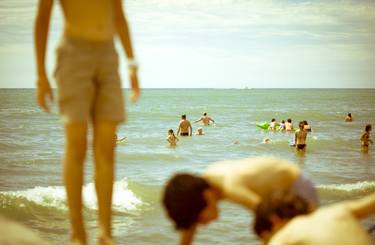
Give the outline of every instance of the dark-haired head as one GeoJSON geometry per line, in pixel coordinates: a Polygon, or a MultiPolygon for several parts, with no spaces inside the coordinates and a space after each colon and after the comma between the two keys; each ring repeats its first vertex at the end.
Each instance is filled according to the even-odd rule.
{"type": "Polygon", "coordinates": [[[300,121],[299,124],[299,128],[302,129],[303,129],[305,125],[306,125],[304,121],[300,121]]]}
{"type": "Polygon", "coordinates": [[[255,218],[253,228],[256,234],[260,237],[264,237],[264,234],[272,232],[276,225],[274,220],[278,220],[280,222],[286,222],[298,215],[306,214],[310,212],[309,203],[302,198],[292,193],[288,192],[279,192],[274,194],[267,198],[263,199],[261,203],[257,207],[255,213],[255,218]]]}
{"type": "Polygon", "coordinates": [[[183,119],[186,119],[186,114],[184,114],[180,117],[183,119]]]}
{"type": "Polygon", "coordinates": [[[365,131],[368,132],[372,130],[372,128],[371,124],[367,124],[365,128],[365,131]]]}
{"type": "Polygon", "coordinates": [[[293,120],[289,118],[288,120],[287,118],[287,122],[291,123],[292,121],[293,120]]]}
{"type": "Polygon", "coordinates": [[[272,118],[271,122],[275,122],[277,120],[274,118],[272,118]]]}
{"type": "Polygon", "coordinates": [[[189,174],[181,173],[174,176],[169,180],[165,188],[163,199],[163,204],[169,216],[175,224],[176,229],[188,229],[199,221],[200,213],[201,215],[202,210],[206,208],[207,204],[204,194],[204,191],[210,188],[210,186],[206,180],[200,177],[189,174]]]}
{"type": "Polygon", "coordinates": [[[173,134],[174,133],[173,129],[169,129],[168,132],[169,134],[173,134]]]}
{"type": "Polygon", "coordinates": [[[203,116],[207,116],[207,113],[205,112],[204,111],[203,116]]]}

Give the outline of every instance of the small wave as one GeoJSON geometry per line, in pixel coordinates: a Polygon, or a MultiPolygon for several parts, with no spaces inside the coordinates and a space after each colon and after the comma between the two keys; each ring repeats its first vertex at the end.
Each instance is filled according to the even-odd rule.
{"type": "Polygon", "coordinates": [[[322,185],[318,185],[317,188],[320,194],[323,195],[335,196],[344,197],[351,197],[367,195],[371,193],[375,192],[375,181],[362,181],[364,182],[359,182],[351,184],[342,184],[322,185]]]}
{"type": "MultiPolygon", "coordinates": [[[[19,209],[31,205],[37,205],[46,208],[51,208],[61,210],[67,210],[65,190],[63,186],[50,186],[48,187],[36,187],[31,189],[20,191],[0,192],[0,197],[3,208],[5,206],[17,204],[19,209]]],[[[113,198],[113,210],[120,213],[136,210],[143,205],[147,205],[128,188],[128,182],[126,178],[114,183],[113,198]]],[[[85,207],[92,210],[97,210],[97,202],[94,183],[89,183],[83,187],[83,199],[85,207]]]]}

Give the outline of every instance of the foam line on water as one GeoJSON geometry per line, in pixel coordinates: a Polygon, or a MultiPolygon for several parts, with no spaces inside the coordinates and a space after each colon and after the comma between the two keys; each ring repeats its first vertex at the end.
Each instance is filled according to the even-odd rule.
{"type": "Polygon", "coordinates": [[[362,181],[364,182],[360,182],[348,184],[339,184],[321,185],[317,185],[317,190],[318,188],[319,192],[326,193],[338,194],[349,195],[360,195],[365,194],[363,195],[369,194],[373,192],[375,192],[375,181],[362,181]]]}
{"type": "MultiPolygon", "coordinates": [[[[40,186],[30,189],[18,191],[0,192],[5,199],[25,199],[38,205],[49,208],[55,208],[61,210],[67,210],[66,199],[66,193],[63,186],[58,186],[38,187],[40,186]]],[[[134,192],[128,188],[128,180],[125,178],[114,183],[113,199],[113,210],[119,212],[126,212],[135,210],[142,205],[145,205],[140,198],[136,196],[134,192]]],[[[84,206],[89,209],[97,210],[97,202],[94,183],[88,183],[83,188],[83,194],[84,206]]],[[[23,202],[19,205],[28,205],[23,202]]],[[[7,202],[6,200],[2,200],[3,204],[7,202]]]]}

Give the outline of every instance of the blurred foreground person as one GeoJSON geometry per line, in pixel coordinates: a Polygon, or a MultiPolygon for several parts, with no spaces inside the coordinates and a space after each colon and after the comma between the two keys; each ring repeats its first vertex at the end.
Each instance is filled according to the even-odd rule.
{"type": "Polygon", "coordinates": [[[374,241],[360,223],[360,219],[365,218],[372,214],[375,214],[375,193],[372,194],[359,200],[342,202],[320,208],[314,212],[310,213],[307,202],[301,198],[291,193],[277,193],[263,200],[257,208],[254,224],[254,229],[257,234],[264,242],[264,244],[275,245],[331,245],[335,244],[346,245],[373,245],[374,241]]]}
{"type": "Polygon", "coordinates": [[[176,229],[181,230],[180,244],[191,244],[198,225],[209,223],[218,218],[218,201],[225,200],[241,205],[245,208],[251,210],[255,210],[259,202],[264,198],[275,192],[289,190],[304,199],[308,204],[308,210],[314,210],[318,203],[318,199],[317,194],[313,185],[300,170],[298,166],[288,161],[275,158],[246,158],[248,159],[222,161],[214,164],[209,167],[202,176],[200,176],[184,173],[177,174],[170,179],[165,188],[163,199],[163,203],[170,219],[174,222],[176,229]]]}
{"type": "MultiPolygon", "coordinates": [[[[123,94],[118,69],[118,56],[114,46],[114,36],[118,35],[128,58],[128,65],[132,91],[131,99],[135,101],[140,94],[137,76],[137,65],[134,59],[126,20],[123,13],[121,0],[96,1],[84,0],[60,0],[64,18],[64,30],[62,38],[57,50],[57,62],[54,75],[57,81],[58,103],[65,132],[64,178],[72,232],[71,241],[75,244],[88,244],[82,214],[82,188],[84,175],[83,170],[87,147],[87,136],[89,125],[93,130],[93,151],[95,166],[95,183],[98,202],[99,244],[113,244],[111,229],[111,213],[114,170],[114,151],[116,143],[115,136],[117,125],[125,119],[123,94]]],[[[35,28],[35,44],[37,63],[37,102],[44,111],[49,111],[47,99],[52,99],[52,92],[45,67],[45,56],[50,18],[53,0],[39,0],[35,28]]]]}

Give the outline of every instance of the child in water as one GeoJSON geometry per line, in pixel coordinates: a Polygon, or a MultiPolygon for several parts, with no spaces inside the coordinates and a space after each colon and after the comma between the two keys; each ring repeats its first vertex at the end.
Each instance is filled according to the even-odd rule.
{"type": "Polygon", "coordinates": [[[293,129],[292,119],[288,118],[290,119],[287,119],[286,127],[286,131],[289,132],[291,132],[293,129]]]}
{"type": "Polygon", "coordinates": [[[368,148],[370,143],[373,144],[373,142],[370,138],[370,132],[372,129],[372,128],[371,124],[367,124],[365,128],[365,132],[363,132],[360,138],[362,148],[362,150],[367,151],[368,151],[368,148]]]}
{"type": "Polygon", "coordinates": [[[279,131],[285,131],[286,129],[286,127],[285,120],[282,120],[280,124],[279,131]]]}
{"type": "Polygon", "coordinates": [[[272,131],[275,131],[276,129],[276,120],[274,117],[271,121],[270,125],[268,129],[268,130],[272,131]]]}
{"type": "Polygon", "coordinates": [[[203,132],[203,128],[201,127],[199,127],[195,133],[195,135],[201,135],[199,136],[206,134],[203,132]]]}
{"type": "Polygon", "coordinates": [[[176,146],[176,142],[179,140],[175,135],[173,129],[169,129],[168,132],[167,141],[169,142],[170,146],[174,147],[176,146]]]}

